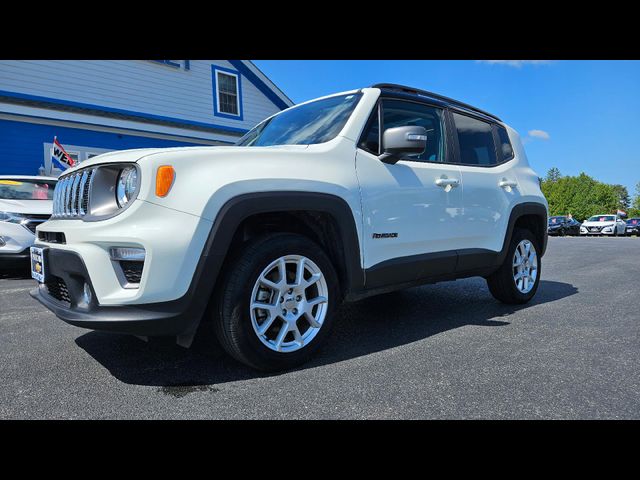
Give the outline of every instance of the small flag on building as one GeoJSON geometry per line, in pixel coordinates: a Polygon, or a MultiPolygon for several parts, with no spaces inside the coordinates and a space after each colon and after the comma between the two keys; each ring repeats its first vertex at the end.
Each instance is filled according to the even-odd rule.
{"type": "Polygon", "coordinates": [[[67,153],[59,142],[58,143],[57,137],[54,137],[54,140],[52,152],[52,159],[57,161],[58,164],[65,170],[76,165],[76,163],[72,157],[67,153]]]}

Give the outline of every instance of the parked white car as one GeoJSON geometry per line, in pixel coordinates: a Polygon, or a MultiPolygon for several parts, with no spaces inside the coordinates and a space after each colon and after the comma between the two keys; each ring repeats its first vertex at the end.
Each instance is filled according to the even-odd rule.
{"type": "Polygon", "coordinates": [[[34,244],[36,226],[48,220],[52,213],[52,197],[57,179],[52,177],[0,175],[0,264],[24,262],[28,266],[29,248],[34,244]]]}
{"type": "Polygon", "coordinates": [[[596,215],[591,217],[583,222],[580,228],[580,235],[608,235],[612,236],[625,235],[626,229],[626,222],[615,215],[609,214],[605,214],[601,215],[596,215]]]}
{"type": "Polygon", "coordinates": [[[497,117],[469,105],[432,93],[395,85],[384,84],[325,97],[289,108],[261,122],[233,146],[129,150],[100,155],[63,174],[55,190],[53,219],[38,227],[38,243],[32,250],[33,275],[42,283],[30,293],[67,323],[88,328],[130,333],[142,336],[175,335],[179,344],[189,346],[202,318],[211,321],[224,350],[240,361],[262,371],[290,368],[308,359],[327,337],[339,303],[410,286],[482,275],[495,299],[512,304],[525,304],[535,295],[540,281],[541,258],[547,245],[548,206],[517,133],[497,117]]]}

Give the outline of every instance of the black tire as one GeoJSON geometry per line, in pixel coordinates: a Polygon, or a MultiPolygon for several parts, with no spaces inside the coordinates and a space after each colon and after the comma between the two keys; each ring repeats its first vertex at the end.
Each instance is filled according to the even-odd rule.
{"type": "Polygon", "coordinates": [[[560,229],[559,236],[564,237],[566,234],[564,229],[560,229]]]}
{"type": "Polygon", "coordinates": [[[338,279],[333,266],[321,247],[302,235],[284,233],[263,235],[252,240],[239,252],[235,255],[223,278],[223,282],[217,290],[214,323],[214,329],[222,347],[235,359],[255,369],[265,371],[279,371],[293,368],[307,361],[321,346],[331,330],[335,310],[340,300],[338,279]],[[302,255],[313,261],[324,275],[328,290],[328,309],[322,326],[310,343],[296,351],[288,353],[277,352],[264,345],[254,330],[251,321],[249,305],[254,285],[259,275],[271,262],[285,255],[302,255]]]}
{"type": "Polygon", "coordinates": [[[514,230],[508,250],[502,266],[490,276],[486,278],[489,289],[494,298],[506,304],[523,304],[529,302],[537,292],[540,280],[541,271],[540,248],[535,237],[529,230],[518,228],[514,230]],[[516,286],[513,276],[513,261],[515,250],[518,245],[522,240],[529,240],[534,246],[536,250],[537,266],[537,276],[533,288],[526,294],[519,291],[516,286]]]}

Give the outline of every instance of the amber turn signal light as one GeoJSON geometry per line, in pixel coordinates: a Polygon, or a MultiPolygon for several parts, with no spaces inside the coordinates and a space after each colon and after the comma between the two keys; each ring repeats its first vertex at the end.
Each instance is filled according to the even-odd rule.
{"type": "Polygon", "coordinates": [[[156,179],[156,195],[159,197],[165,197],[169,192],[173,184],[175,176],[175,172],[173,166],[160,166],[158,169],[156,179]]]}

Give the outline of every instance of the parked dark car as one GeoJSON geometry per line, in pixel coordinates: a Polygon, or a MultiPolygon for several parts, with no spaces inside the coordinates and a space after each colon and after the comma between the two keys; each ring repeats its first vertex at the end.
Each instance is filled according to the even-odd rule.
{"type": "Polygon", "coordinates": [[[569,218],[565,216],[553,216],[548,218],[548,234],[554,236],[558,236],[573,235],[575,236],[580,235],[580,227],[581,223],[572,218],[569,218]]]}
{"type": "Polygon", "coordinates": [[[631,218],[626,221],[626,233],[625,231],[626,236],[631,236],[633,235],[640,236],[640,218],[631,218]]]}

